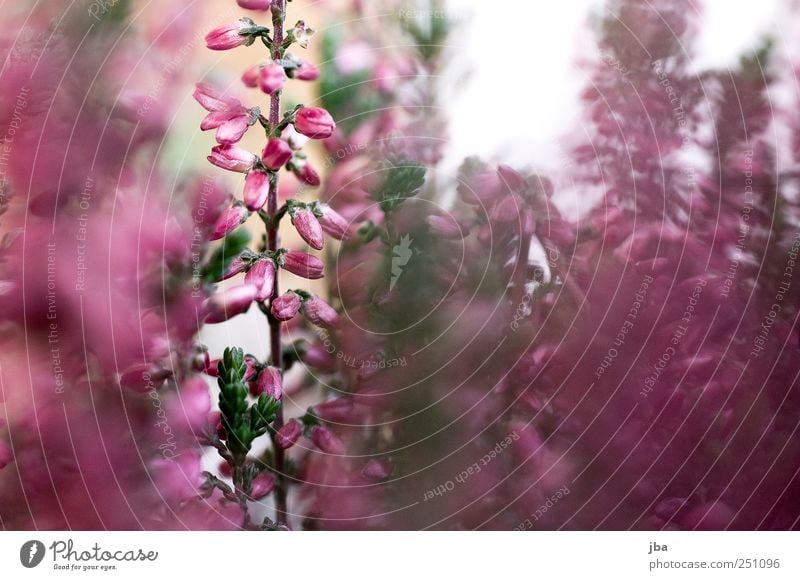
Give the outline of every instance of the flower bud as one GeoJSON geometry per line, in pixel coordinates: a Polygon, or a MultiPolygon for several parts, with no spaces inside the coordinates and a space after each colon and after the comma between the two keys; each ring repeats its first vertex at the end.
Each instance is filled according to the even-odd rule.
{"type": "Polygon", "coordinates": [[[244,73],[242,74],[241,79],[244,85],[251,88],[255,88],[258,86],[260,71],[260,65],[256,64],[246,69],[244,73]]]}
{"type": "Polygon", "coordinates": [[[276,445],[282,449],[287,449],[293,446],[299,438],[302,432],[302,426],[297,420],[292,419],[288,421],[277,431],[275,439],[276,445]]]}
{"type": "Polygon", "coordinates": [[[351,238],[351,233],[349,224],[345,218],[326,204],[319,204],[319,209],[323,215],[318,219],[323,231],[335,239],[340,240],[345,240],[351,238]]]}
{"type": "Polygon", "coordinates": [[[244,173],[251,169],[256,160],[256,156],[249,152],[233,145],[219,145],[212,148],[212,154],[207,158],[209,162],[221,168],[232,171],[244,173]]]}
{"type": "Polygon", "coordinates": [[[282,394],[282,378],[280,370],[273,366],[268,366],[261,370],[257,380],[251,384],[250,392],[255,397],[265,394],[274,398],[280,401],[282,394]]]}
{"type": "Polygon", "coordinates": [[[324,263],[318,258],[305,252],[295,250],[291,250],[283,256],[282,268],[298,276],[308,279],[318,279],[324,277],[324,263]]]}
{"type": "Polygon", "coordinates": [[[218,219],[215,226],[210,240],[217,240],[224,237],[233,231],[246,221],[250,214],[244,206],[238,203],[225,210],[218,219]]]}
{"type": "Polygon", "coordinates": [[[288,76],[295,79],[307,81],[313,81],[318,79],[320,72],[316,66],[305,60],[300,59],[297,67],[288,70],[288,76]]]}
{"type": "Polygon", "coordinates": [[[243,197],[247,208],[252,211],[258,211],[263,207],[267,200],[269,192],[270,183],[269,175],[264,171],[257,169],[253,169],[246,175],[243,197]]]}
{"type": "Polygon", "coordinates": [[[276,63],[272,62],[261,66],[259,71],[258,82],[259,86],[264,93],[271,95],[276,92],[280,91],[283,87],[286,77],[283,67],[276,63]]]}
{"type": "Polygon", "coordinates": [[[268,473],[261,473],[253,479],[252,484],[251,491],[249,495],[250,499],[254,500],[258,500],[270,494],[273,490],[275,486],[275,479],[273,475],[268,473]]]}
{"type": "Polygon", "coordinates": [[[239,314],[246,312],[255,298],[257,290],[254,286],[247,284],[242,284],[214,294],[207,302],[207,308],[208,314],[206,315],[205,322],[210,324],[223,322],[239,314]]]}
{"type": "Polygon", "coordinates": [[[300,150],[309,142],[309,138],[296,131],[293,125],[288,125],[281,135],[281,136],[289,145],[294,150],[300,150]]]}
{"type": "Polygon", "coordinates": [[[286,321],[292,319],[297,313],[301,306],[301,300],[299,295],[292,291],[288,291],[272,301],[271,308],[272,315],[279,321],[286,321]]]}
{"type": "Polygon", "coordinates": [[[302,357],[304,363],[309,366],[324,372],[332,372],[335,368],[335,359],[332,355],[333,351],[326,347],[327,346],[319,341],[307,347],[302,357]]]}
{"type": "Polygon", "coordinates": [[[384,481],[390,477],[394,469],[394,467],[390,460],[386,460],[370,459],[361,471],[362,476],[373,481],[384,481]]]}
{"type": "Polygon", "coordinates": [[[262,302],[271,298],[274,289],[275,275],[275,266],[273,260],[265,257],[254,262],[245,277],[245,283],[255,286],[258,290],[255,298],[257,302],[262,302]]]}
{"type": "Polygon", "coordinates": [[[262,162],[268,168],[274,171],[278,170],[289,162],[293,156],[293,151],[287,142],[279,138],[273,138],[269,139],[262,153],[262,162]]]}
{"type": "Polygon", "coordinates": [[[339,422],[347,420],[350,417],[354,407],[353,397],[349,396],[336,398],[314,406],[313,410],[313,414],[324,421],[334,421],[339,422]]]}
{"type": "Polygon", "coordinates": [[[339,316],[335,309],[326,302],[317,296],[312,297],[303,303],[303,313],[309,321],[317,326],[324,328],[334,328],[338,326],[339,322],[339,316]]]}
{"type": "Polygon", "coordinates": [[[290,168],[297,178],[302,182],[313,187],[320,186],[321,180],[316,171],[311,166],[311,165],[304,160],[293,160],[290,164],[290,168]]]}
{"type": "Polygon", "coordinates": [[[250,10],[266,11],[270,9],[273,0],[237,0],[237,4],[242,8],[250,10]]]}
{"type": "Polygon", "coordinates": [[[309,244],[313,248],[317,250],[322,250],[324,243],[323,231],[320,224],[313,212],[306,208],[301,208],[291,212],[291,220],[301,238],[309,244]]]}
{"type": "Polygon", "coordinates": [[[325,139],[331,136],[336,127],[334,120],[326,110],[318,107],[303,107],[296,113],[295,117],[294,126],[298,132],[313,139],[325,139]]]}
{"type": "Polygon", "coordinates": [[[218,281],[226,280],[234,276],[247,270],[247,263],[240,257],[242,256],[237,256],[229,265],[225,271],[222,276],[218,281]]]}
{"type": "Polygon", "coordinates": [[[212,50],[228,50],[248,43],[249,40],[247,36],[240,33],[244,30],[251,27],[250,23],[243,19],[241,19],[235,23],[221,26],[212,30],[206,35],[205,40],[208,48],[212,50]]]}
{"type": "Polygon", "coordinates": [[[333,455],[340,455],[344,453],[345,447],[340,438],[329,429],[325,427],[315,426],[311,432],[311,438],[313,442],[319,449],[325,453],[333,455]]]}

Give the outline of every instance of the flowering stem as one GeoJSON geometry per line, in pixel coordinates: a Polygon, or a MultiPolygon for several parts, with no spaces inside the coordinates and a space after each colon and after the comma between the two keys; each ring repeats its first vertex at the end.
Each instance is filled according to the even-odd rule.
{"type": "MultiPolygon", "coordinates": [[[[283,404],[277,412],[272,433],[274,468],[276,476],[276,522],[284,521],[288,526],[287,497],[284,450],[276,444],[276,433],[284,425],[283,404]]],[[[285,15],[285,0],[274,0],[272,5],[273,41],[272,59],[278,61],[283,57],[283,32],[285,15]]],[[[268,314],[267,316],[270,328],[270,343],[272,364],[282,370],[281,335],[281,322],[268,314]]],[[[267,206],[268,213],[273,219],[277,212],[278,194],[278,172],[272,172],[270,179],[267,206]]],[[[281,119],[281,91],[277,90],[271,95],[269,120],[272,130],[278,125],[281,119]]],[[[268,252],[278,251],[278,234],[279,220],[271,219],[266,227],[268,252]]],[[[279,282],[276,274],[272,296],[279,296],[279,282]]]]}

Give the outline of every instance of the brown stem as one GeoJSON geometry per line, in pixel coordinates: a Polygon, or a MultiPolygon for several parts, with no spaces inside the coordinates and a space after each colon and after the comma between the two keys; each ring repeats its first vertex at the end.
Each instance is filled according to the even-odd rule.
{"type": "MultiPolygon", "coordinates": [[[[284,522],[288,527],[287,494],[287,483],[284,450],[276,444],[276,433],[284,424],[283,405],[277,411],[272,438],[274,457],[274,468],[277,480],[275,492],[276,514],[276,523],[284,522]]],[[[272,59],[277,60],[282,58],[282,45],[284,37],[285,0],[274,0],[272,7],[273,35],[273,48],[272,59]]],[[[268,315],[270,330],[270,357],[273,365],[282,369],[281,335],[281,322],[268,315]]],[[[274,172],[271,178],[267,204],[268,215],[273,218],[277,212],[278,198],[278,173],[274,172]]],[[[281,91],[277,91],[271,95],[269,119],[271,131],[281,121],[281,91]]],[[[276,219],[270,219],[267,228],[267,248],[271,253],[279,248],[278,230],[279,224],[276,219]]],[[[276,274],[273,291],[273,297],[279,296],[279,282],[276,274]]]]}

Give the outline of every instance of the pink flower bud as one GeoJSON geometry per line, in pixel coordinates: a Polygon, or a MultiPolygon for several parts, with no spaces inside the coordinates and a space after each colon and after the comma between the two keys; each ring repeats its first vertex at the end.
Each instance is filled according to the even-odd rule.
{"type": "Polygon", "coordinates": [[[432,215],[427,218],[428,224],[432,233],[441,238],[446,239],[455,239],[453,240],[463,239],[464,233],[460,226],[452,217],[448,217],[437,215],[432,215]]]}
{"type": "Polygon", "coordinates": [[[311,166],[311,165],[304,160],[297,161],[293,160],[290,165],[291,170],[300,181],[313,187],[319,186],[322,181],[316,171],[311,166]]]}
{"type": "Polygon", "coordinates": [[[288,291],[279,297],[273,300],[271,306],[271,313],[278,321],[286,321],[291,319],[296,315],[300,308],[302,303],[299,295],[292,291],[288,291]]]}
{"type": "Polygon", "coordinates": [[[334,328],[338,326],[339,322],[339,317],[337,312],[327,302],[316,296],[305,301],[303,305],[303,310],[304,314],[309,321],[317,326],[325,328],[334,328]]]}
{"type": "Polygon", "coordinates": [[[251,88],[255,88],[258,86],[258,82],[260,73],[260,66],[257,64],[250,67],[242,74],[241,79],[244,85],[251,88]]]}
{"type": "Polygon", "coordinates": [[[226,289],[213,295],[207,302],[207,309],[208,313],[204,321],[210,324],[223,322],[239,314],[246,312],[255,298],[257,291],[255,287],[248,284],[243,284],[226,289]]]}
{"type": "Polygon", "coordinates": [[[246,221],[249,216],[248,210],[242,205],[238,203],[225,210],[218,219],[210,240],[217,240],[224,237],[233,231],[246,221]]]}
{"type": "Polygon", "coordinates": [[[318,258],[305,252],[295,250],[291,250],[283,256],[283,262],[282,267],[286,270],[298,276],[308,279],[318,279],[324,277],[324,263],[318,258]]]}
{"type": "Polygon", "coordinates": [[[220,361],[220,359],[215,359],[210,361],[209,365],[206,371],[208,375],[213,377],[217,377],[219,373],[218,369],[220,361]]]}
{"type": "Polygon", "coordinates": [[[237,0],[237,4],[242,8],[250,10],[266,11],[270,9],[272,0],[237,0]]]}
{"type": "Polygon", "coordinates": [[[246,207],[252,211],[258,211],[263,207],[267,200],[269,192],[269,175],[264,171],[257,169],[252,169],[246,176],[243,196],[246,207]]]}
{"type": "Polygon", "coordinates": [[[283,67],[276,63],[270,63],[261,67],[259,73],[258,82],[259,86],[263,92],[269,95],[281,90],[284,84],[286,77],[283,67]]]}
{"type": "Polygon", "coordinates": [[[349,224],[345,218],[326,204],[320,204],[319,207],[323,215],[318,220],[324,232],[338,240],[345,240],[351,238],[351,233],[349,224]]]}
{"type": "Polygon", "coordinates": [[[275,486],[275,479],[273,475],[268,473],[261,473],[253,479],[251,491],[249,497],[253,500],[258,500],[270,494],[273,490],[275,486]]]}
{"type": "Polygon", "coordinates": [[[301,208],[294,211],[291,215],[291,220],[301,238],[309,244],[313,249],[320,250],[323,248],[324,241],[323,232],[320,224],[313,212],[306,208],[301,208]]]}
{"type": "Polygon", "coordinates": [[[316,107],[303,107],[296,113],[294,124],[295,129],[302,134],[314,139],[325,139],[331,136],[336,127],[336,125],[330,114],[324,109],[316,107]]]}
{"type": "Polygon", "coordinates": [[[250,114],[245,108],[239,111],[215,112],[209,113],[203,120],[201,124],[201,130],[217,129],[216,134],[216,139],[218,143],[225,145],[230,145],[239,142],[250,126],[250,114]]]}
{"type": "Polygon", "coordinates": [[[376,481],[384,481],[390,477],[394,469],[393,464],[388,460],[384,460],[370,459],[361,471],[362,476],[368,479],[376,481]]]}
{"type": "Polygon", "coordinates": [[[262,161],[267,168],[276,171],[278,170],[292,159],[293,155],[293,151],[287,142],[279,138],[270,138],[262,153],[262,161]]]}
{"type": "Polygon", "coordinates": [[[244,272],[247,268],[247,264],[242,260],[241,256],[237,256],[230,264],[223,274],[221,278],[216,281],[226,280],[240,273],[244,272]]]}
{"type": "Polygon", "coordinates": [[[273,366],[269,366],[261,370],[257,381],[251,384],[250,392],[255,397],[265,394],[274,398],[280,400],[282,395],[282,378],[280,370],[273,366]]]}
{"type": "Polygon", "coordinates": [[[311,81],[317,80],[320,74],[319,70],[316,66],[305,60],[300,60],[297,67],[289,70],[289,76],[298,80],[311,81]]]}
{"type": "Polygon", "coordinates": [[[252,26],[246,21],[241,19],[235,23],[221,26],[212,30],[206,35],[205,40],[208,48],[212,50],[227,50],[241,46],[248,42],[248,37],[244,35],[240,34],[241,31],[252,26]]]}
{"type": "Polygon", "coordinates": [[[335,359],[323,343],[317,342],[307,347],[303,357],[303,362],[307,365],[319,370],[326,372],[332,372],[335,368],[335,359]]]}
{"type": "Polygon", "coordinates": [[[287,449],[295,445],[302,432],[302,426],[297,420],[291,419],[284,424],[276,433],[275,441],[277,446],[283,449],[287,449]]]}
{"type": "Polygon", "coordinates": [[[345,449],[344,444],[338,436],[334,434],[331,430],[325,427],[315,426],[311,432],[311,438],[313,442],[319,449],[325,453],[333,455],[340,455],[344,453],[345,449]]]}
{"type": "Polygon", "coordinates": [[[258,290],[256,297],[256,302],[262,302],[271,298],[274,289],[275,275],[275,265],[272,259],[267,258],[260,259],[253,263],[249,271],[245,276],[245,283],[255,286],[258,290]]]}
{"type": "Polygon", "coordinates": [[[313,411],[314,415],[324,421],[332,421],[339,422],[347,420],[350,417],[354,407],[353,397],[345,396],[347,397],[339,397],[314,406],[313,411]]]}
{"type": "Polygon", "coordinates": [[[257,371],[256,367],[257,361],[254,357],[250,355],[246,355],[244,358],[246,369],[243,378],[244,381],[247,382],[253,379],[256,375],[257,371]]]}
{"type": "Polygon", "coordinates": [[[236,109],[241,108],[241,104],[237,99],[230,97],[222,97],[217,90],[209,84],[203,83],[198,83],[193,94],[193,98],[205,109],[210,112],[226,112],[236,109]]]}
{"type": "Polygon", "coordinates": [[[8,464],[12,462],[13,458],[13,454],[11,448],[5,442],[0,440],[0,469],[5,468],[8,464]]]}
{"type": "Polygon", "coordinates": [[[205,380],[198,376],[194,376],[183,383],[180,388],[176,411],[179,418],[183,419],[190,430],[197,433],[201,432],[206,425],[207,418],[211,408],[211,401],[210,392],[205,380]]]}
{"type": "Polygon", "coordinates": [[[256,156],[245,150],[232,145],[217,145],[212,150],[212,154],[207,158],[210,163],[227,170],[244,173],[250,170],[256,160],[256,156]]]}

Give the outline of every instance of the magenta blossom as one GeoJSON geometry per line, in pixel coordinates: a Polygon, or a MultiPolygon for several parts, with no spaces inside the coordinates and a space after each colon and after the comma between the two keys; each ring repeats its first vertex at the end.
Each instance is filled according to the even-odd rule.
{"type": "Polygon", "coordinates": [[[294,159],[290,162],[289,167],[291,170],[300,181],[308,185],[315,187],[320,185],[321,180],[318,174],[308,162],[303,159],[294,159]]]}
{"type": "Polygon", "coordinates": [[[288,76],[295,79],[307,81],[313,81],[319,79],[320,71],[316,66],[303,59],[299,59],[295,68],[291,68],[287,70],[288,76]]]}
{"type": "MultiPolygon", "coordinates": [[[[211,238],[213,240],[221,239],[233,231],[246,221],[250,214],[244,206],[238,202],[226,210],[225,210],[216,223],[211,238]]],[[[234,272],[231,276],[236,274],[238,272],[234,272]]],[[[234,267],[233,262],[230,266],[234,267]]]]}
{"type": "Polygon", "coordinates": [[[210,163],[224,169],[231,171],[244,173],[250,170],[256,161],[256,155],[233,145],[218,145],[212,148],[212,153],[207,158],[210,163]]]}
{"type": "Polygon", "coordinates": [[[311,438],[313,442],[319,449],[325,453],[333,455],[340,455],[344,453],[345,449],[344,444],[340,438],[329,429],[325,427],[315,426],[311,432],[311,438]]]}
{"type": "Polygon", "coordinates": [[[339,324],[339,317],[337,312],[327,302],[316,296],[314,296],[303,303],[303,312],[308,320],[317,326],[328,328],[336,328],[339,324]]]}
{"type": "Polygon", "coordinates": [[[287,449],[295,445],[302,433],[302,426],[296,419],[291,419],[284,424],[278,431],[276,437],[276,444],[283,449],[287,449]]]}
{"type": "Polygon", "coordinates": [[[266,11],[270,9],[273,0],[237,0],[237,4],[241,7],[245,9],[251,10],[266,11]]]}
{"type": "Polygon", "coordinates": [[[273,300],[271,306],[270,310],[274,318],[280,321],[286,321],[292,319],[298,312],[302,304],[300,296],[296,293],[292,291],[288,291],[279,297],[273,300]]]}
{"type": "Polygon", "coordinates": [[[305,252],[295,250],[291,250],[283,256],[282,267],[286,270],[298,276],[309,279],[318,279],[324,277],[324,263],[318,258],[305,252]]]}
{"type": "Polygon", "coordinates": [[[277,367],[269,366],[262,369],[256,382],[251,383],[251,387],[250,391],[253,396],[257,397],[262,394],[265,394],[279,400],[281,399],[283,390],[282,383],[282,378],[280,370],[277,367]]]}
{"type": "Polygon", "coordinates": [[[282,139],[273,137],[269,139],[262,153],[262,163],[269,169],[276,171],[288,163],[292,159],[293,151],[287,142],[282,139]]]}
{"type": "Polygon", "coordinates": [[[218,27],[209,32],[205,38],[207,47],[212,50],[227,50],[250,43],[250,39],[244,32],[252,27],[252,22],[243,18],[234,23],[218,27]]]}
{"type": "Polygon", "coordinates": [[[253,169],[246,175],[243,196],[247,208],[253,211],[257,211],[261,209],[266,202],[269,191],[269,174],[259,169],[253,169]]]}
{"type": "Polygon", "coordinates": [[[294,126],[298,132],[313,139],[326,139],[332,135],[336,127],[336,125],[331,115],[324,109],[317,107],[302,107],[295,115],[294,126]]]}
{"type": "Polygon", "coordinates": [[[255,477],[252,483],[252,488],[249,497],[254,500],[258,500],[270,494],[273,490],[275,486],[275,479],[273,475],[268,473],[262,473],[255,477]]]}
{"type": "Polygon", "coordinates": [[[322,227],[313,212],[306,208],[299,208],[290,213],[292,222],[301,238],[309,244],[313,249],[320,250],[323,248],[324,240],[322,227]]]}
{"type": "Polygon", "coordinates": [[[318,219],[323,231],[335,239],[340,240],[345,240],[351,238],[351,233],[349,224],[345,218],[326,204],[319,204],[319,209],[322,215],[318,219]]]}
{"type": "Polygon", "coordinates": [[[272,259],[268,258],[262,258],[253,263],[245,276],[245,283],[253,285],[258,289],[255,300],[258,302],[262,302],[271,298],[274,289],[275,273],[275,265],[272,259]]]}
{"type": "Polygon", "coordinates": [[[260,67],[258,78],[258,85],[264,93],[270,95],[281,90],[283,87],[286,77],[283,67],[276,63],[268,63],[260,67]]]}
{"type": "Polygon", "coordinates": [[[221,144],[233,144],[239,142],[247,130],[256,120],[252,112],[244,107],[237,99],[220,96],[213,88],[206,84],[199,82],[193,95],[196,100],[209,112],[201,123],[201,131],[216,129],[216,140],[221,144]]]}
{"type": "Polygon", "coordinates": [[[243,284],[226,289],[213,295],[207,302],[207,315],[204,322],[212,324],[223,322],[239,314],[246,312],[255,298],[257,293],[257,288],[248,284],[243,284]]]}

